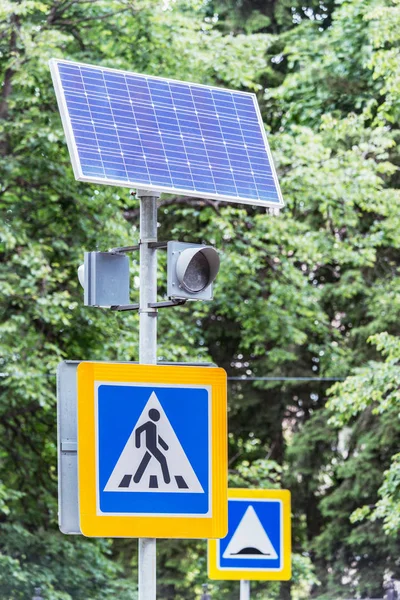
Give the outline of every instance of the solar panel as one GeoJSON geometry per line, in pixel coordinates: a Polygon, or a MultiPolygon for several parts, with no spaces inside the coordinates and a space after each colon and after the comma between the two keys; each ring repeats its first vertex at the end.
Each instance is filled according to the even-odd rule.
{"type": "Polygon", "coordinates": [[[84,181],[129,187],[266,206],[278,207],[284,205],[255,94],[143,75],[68,61],[51,59],[50,65],[58,102],[76,179],[84,181]]]}

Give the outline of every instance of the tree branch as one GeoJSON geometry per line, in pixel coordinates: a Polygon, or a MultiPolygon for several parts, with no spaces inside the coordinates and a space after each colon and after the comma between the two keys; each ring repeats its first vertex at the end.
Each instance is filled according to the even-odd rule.
{"type": "MultiPolygon", "coordinates": [[[[12,81],[15,71],[11,66],[6,69],[2,89],[0,105],[0,119],[6,119],[8,115],[8,100],[12,92],[12,81]]],[[[9,52],[11,57],[16,52],[17,48],[17,33],[20,26],[19,18],[15,13],[11,17],[11,31],[9,47],[9,52]]],[[[5,140],[0,143],[0,155],[4,155],[8,154],[8,142],[5,140]]]]}
{"type": "MultiPolygon", "coordinates": [[[[119,14],[130,11],[131,10],[130,6],[117,11],[98,16],[96,15],[82,19],[82,18],[79,19],[79,23],[97,21],[107,19],[114,17],[119,14]]],[[[62,19],[57,22],[57,26],[76,26],[76,21],[69,19],[62,19]]],[[[82,28],[88,27],[90,25],[83,25],[82,28]]]]}

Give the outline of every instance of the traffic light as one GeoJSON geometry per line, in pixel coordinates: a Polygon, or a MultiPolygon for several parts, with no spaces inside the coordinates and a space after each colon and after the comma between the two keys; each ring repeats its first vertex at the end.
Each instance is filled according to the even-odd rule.
{"type": "MultiPolygon", "coordinates": [[[[213,282],[218,273],[220,262],[218,254],[214,247],[197,244],[178,242],[158,242],[153,244],[154,250],[167,247],[167,295],[170,301],[166,302],[156,302],[150,305],[153,309],[180,304],[189,299],[194,300],[212,300],[213,294],[213,282]]],[[[129,304],[130,287],[129,278],[129,259],[124,252],[138,250],[138,246],[116,248],[108,252],[85,252],[83,265],[78,268],[78,278],[84,290],[84,305],[89,306],[111,308],[118,310],[130,310],[139,309],[139,304],[129,304]]]]}
{"type": "Polygon", "coordinates": [[[213,282],[218,274],[220,263],[219,255],[214,247],[197,244],[178,242],[168,242],[167,251],[167,294],[169,298],[211,300],[213,296],[213,282]]]}

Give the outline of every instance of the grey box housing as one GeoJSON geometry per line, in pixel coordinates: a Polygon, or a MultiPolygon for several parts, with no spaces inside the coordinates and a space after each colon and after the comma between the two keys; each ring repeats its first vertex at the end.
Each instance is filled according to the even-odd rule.
{"type": "Polygon", "coordinates": [[[84,305],[89,306],[106,307],[129,304],[129,294],[130,290],[129,273],[129,258],[123,254],[104,252],[85,252],[84,263],[84,305]]]}

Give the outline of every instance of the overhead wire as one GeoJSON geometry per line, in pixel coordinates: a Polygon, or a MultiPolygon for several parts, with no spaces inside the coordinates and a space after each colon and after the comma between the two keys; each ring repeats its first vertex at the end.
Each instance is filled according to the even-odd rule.
{"type": "MultiPolygon", "coordinates": [[[[275,377],[241,376],[227,376],[228,381],[240,381],[244,382],[259,381],[268,381],[272,382],[287,381],[309,381],[316,382],[320,381],[324,382],[337,381],[342,381],[346,379],[345,377],[305,377],[301,376],[285,377],[275,377]]],[[[0,373],[0,377],[4,378],[9,377],[20,378],[22,379],[35,377],[56,377],[56,373],[49,373],[45,374],[41,373],[35,374],[18,374],[18,375],[7,373],[0,373]]]]}

